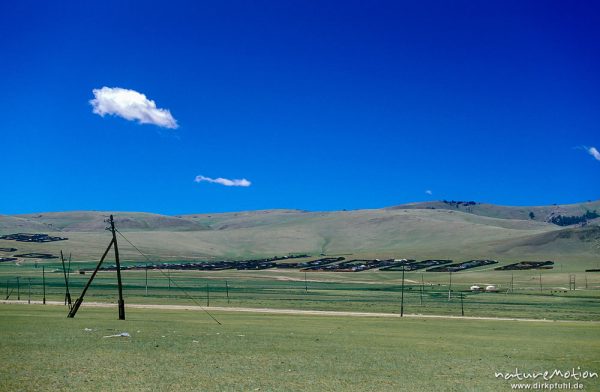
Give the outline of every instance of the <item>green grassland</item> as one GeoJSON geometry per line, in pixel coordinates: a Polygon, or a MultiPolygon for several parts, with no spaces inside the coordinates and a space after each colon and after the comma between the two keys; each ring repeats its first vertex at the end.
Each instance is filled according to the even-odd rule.
{"type": "MultiPolygon", "coordinates": [[[[357,273],[314,272],[306,273],[295,270],[271,269],[259,271],[196,271],[154,270],[122,271],[124,294],[127,303],[248,307],[396,313],[400,311],[402,292],[402,272],[369,271],[357,273]]],[[[600,320],[600,273],[583,273],[577,269],[533,271],[496,271],[484,267],[482,271],[466,271],[452,274],[452,288],[448,273],[409,272],[405,274],[404,312],[414,314],[529,318],[559,320],[600,320]],[[471,293],[468,288],[474,284],[494,284],[501,290],[496,293],[471,293]],[[575,276],[575,290],[569,290],[569,275],[575,276]]],[[[5,298],[27,300],[30,294],[29,285],[31,281],[31,300],[42,300],[43,292],[41,265],[45,265],[46,299],[54,301],[64,301],[65,289],[63,276],[59,263],[46,261],[38,263],[38,268],[33,264],[0,266],[0,297],[5,298]]],[[[117,293],[116,272],[106,271],[98,274],[86,296],[86,301],[115,302],[117,293]]],[[[73,273],[70,278],[70,286],[73,299],[77,298],[90,276],[73,273]]]]}
{"type": "MultiPolygon", "coordinates": [[[[494,378],[494,372],[554,370],[576,367],[596,372],[600,366],[600,329],[597,324],[582,322],[557,323],[472,320],[399,319],[249,314],[215,312],[222,325],[217,324],[198,311],[128,310],[126,321],[117,321],[114,309],[87,309],[74,319],[66,319],[63,310],[55,306],[0,305],[0,362],[0,390],[38,391],[45,390],[246,390],[304,390],[325,391],[329,390],[482,391],[510,390],[510,382],[494,378]],[[131,338],[103,338],[121,332],[130,332],[131,338]]],[[[600,386],[598,379],[585,380],[586,390],[597,390],[600,386]]]]}

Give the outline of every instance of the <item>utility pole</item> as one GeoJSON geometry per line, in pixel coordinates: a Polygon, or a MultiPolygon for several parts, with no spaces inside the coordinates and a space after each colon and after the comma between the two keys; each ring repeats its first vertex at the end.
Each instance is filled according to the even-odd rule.
{"type": "Polygon", "coordinates": [[[31,304],[31,278],[28,278],[28,304],[31,304]]]}
{"type": "Polygon", "coordinates": [[[20,300],[20,284],[19,277],[16,278],[17,282],[17,300],[20,300]]]}
{"type": "Polygon", "coordinates": [[[42,270],[43,284],[43,303],[45,306],[46,302],[46,291],[45,274],[45,268],[46,267],[42,266],[42,270]]]}
{"type": "Polygon", "coordinates": [[[80,296],[75,302],[71,308],[68,315],[69,318],[74,318],[83,301],[85,295],[108,253],[114,245],[116,267],[117,269],[117,277],[119,300],[118,299],[119,315],[119,320],[125,320],[125,311],[122,290],[122,285],[120,269],[120,262],[117,244],[116,234],[116,230],[114,226],[114,222],[113,215],[110,215],[109,221],[110,227],[108,228],[112,233],[112,238],[107,248],[104,253],[83,290],[80,296]]]}
{"type": "Polygon", "coordinates": [[[541,293],[543,289],[542,282],[542,275],[540,272],[539,277],[540,291],[541,293]]]}
{"type": "Polygon", "coordinates": [[[119,320],[125,320],[125,310],[122,289],[122,284],[120,262],[116,234],[114,223],[113,215],[110,215],[109,221],[110,225],[110,229],[112,233],[115,256],[115,260],[117,269],[117,274],[118,294],[119,298],[118,302],[119,312],[119,320]]]}
{"type": "Polygon", "coordinates": [[[148,296],[148,265],[146,262],[145,275],[145,296],[148,296]]]}
{"type": "Polygon", "coordinates": [[[460,295],[461,303],[461,315],[464,316],[464,307],[463,298],[463,294],[461,291],[460,295]]]}
{"type": "Polygon", "coordinates": [[[404,309],[404,293],[405,275],[405,266],[402,266],[402,277],[401,296],[401,303],[400,316],[403,317],[404,309]]]}
{"type": "Polygon", "coordinates": [[[304,278],[305,282],[305,290],[306,294],[308,292],[307,279],[307,273],[305,270],[304,276],[305,280],[304,278]]]}
{"type": "Polygon", "coordinates": [[[210,305],[210,298],[209,289],[209,285],[207,282],[206,287],[207,304],[207,307],[211,306],[210,305]]]}
{"type": "Polygon", "coordinates": [[[512,272],[511,275],[511,293],[515,292],[513,291],[514,289],[514,272],[512,272]]]}
{"type": "Polygon", "coordinates": [[[449,284],[448,297],[448,301],[452,300],[451,299],[452,280],[452,271],[449,271],[449,284]]]}
{"type": "Polygon", "coordinates": [[[423,274],[421,274],[421,282],[420,299],[420,306],[423,306],[423,299],[424,281],[423,274]]]}
{"type": "Polygon", "coordinates": [[[227,302],[229,305],[230,301],[229,294],[228,282],[227,280],[225,281],[226,289],[227,302]]]}
{"type": "MultiPolygon", "coordinates": [[[[69,278],[66,266],[65,265],[64,256],[62,250],[60,252],[64,278],[65,282],[65,297],[64,304],[67,305],[68,303],[69,307],[71,307],[72,301],[69,289],[69,278]]],[[[70,268],[70,257],[69,259],[69,270],[70,268]]]]}

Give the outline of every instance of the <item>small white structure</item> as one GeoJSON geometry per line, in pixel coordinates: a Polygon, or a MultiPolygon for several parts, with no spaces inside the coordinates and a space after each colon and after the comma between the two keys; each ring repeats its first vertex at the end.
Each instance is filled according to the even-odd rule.
{"type": "Polygon", "coordinates": [[[470,287],[470,290],[473,292],[479,292],[483,291],[483,288],[482,287],[477,285],[474,285],[470,287]]]}
{"type": "Polygon", "coordinates": [[[498,288],[494,285],[488,285],[487,287],[486,285],[485,291],[488,292],[498,292],[498,288]]]}

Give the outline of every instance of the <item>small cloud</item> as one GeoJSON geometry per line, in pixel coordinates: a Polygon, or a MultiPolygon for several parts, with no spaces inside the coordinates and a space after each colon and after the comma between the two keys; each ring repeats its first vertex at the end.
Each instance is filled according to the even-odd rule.
{"type": "Polygon", "coordinates": [[[230,186],[249,187],[252,183],[246,179],[234,179],[218,178],[214,179],[209,177],[201,176],[203,175],[197,175],[194,181],[199,183],[202,182],[217,183],[226,186],[230,186]]]}
{"type": "Polygon", "coordinates": [[[149,100],[145,95],[134,90],[119,88],[103,87],[99,89],[93,89],[94,99],[90,100],[90,103],[93,107],[93,113],[97,114],[103,117],[107,114],[118,116],[131,121],[136,120],[141,124],[152,124],[166,128],[175,129],[179,126],[169,110],[157,108],[156,104],[153,100],[149,100]]]}
{"type": "Polygon", "coordinates": [[[427,195],[431,195],[434,193],[430,190],[426,190],[425,192],[427,195]]]}
{"type": "Polygon", "coordinates": [[[599,161],[600,161],[600,152],[594,147],[584,147],[587,152],[595,159],[599,161]]]}

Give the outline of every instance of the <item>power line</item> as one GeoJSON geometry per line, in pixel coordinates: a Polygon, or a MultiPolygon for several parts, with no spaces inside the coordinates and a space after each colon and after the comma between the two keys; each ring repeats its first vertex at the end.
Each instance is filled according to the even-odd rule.
{"type": "MultiPolygon", "coordinates": [[[[159,268],[157,270],[162,274],[180,290],[192,300],[196,305],[216,322],[220,325],[223,323],[220,322],[210,313],[195,299],[184,289],[180,286],[159,268]]],[[[138,248],[126,237],[122,234],[119,230],[115,229],[118,234],[120,235],[147,260],[152,263],[154,262],[138,248]]]]}

